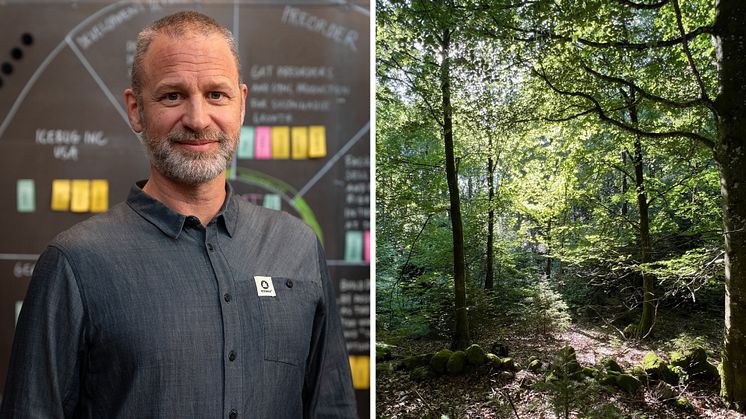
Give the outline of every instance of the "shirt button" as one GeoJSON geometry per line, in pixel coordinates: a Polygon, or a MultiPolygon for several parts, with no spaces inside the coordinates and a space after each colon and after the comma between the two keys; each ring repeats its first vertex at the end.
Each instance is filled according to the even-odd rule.
{"type": "Polygon", "coordinates": [[[214,249],[214,247],[212,243],[209,243],[207,244],[208,250],[213,251],[214,249]]]}
{"type": "Polygon", "coordinates": [[[230,293],[225,293],[224,296],[224,301],[226,302],[230,302],[232,298],[230,293]]]}
{"type": "Polygon", "coordinates": [[[229,416],[230,419],[236,419],[238,415],[237,411],[234,409],[230,411],[229,416]]]}
{"type": "Polygon", "coordinates": [[[195,216],[188,216],[186,219],[186,221],[187,225],[191,227],[195,227],[199,225],[200,223],[199,219],[195,216]]]}
{"type": "Polygon", "coordinates": [[[236,355],[237,356],[235,351],[230,351],[228,359],[232,362],[233,361],[236,359],[236,355]]]}
{"type": "Polygon", "coordinates": [[[288,288],[292,288],[293,286],[294,285],[292,280],[288,279],[286,282],[286,285],[288,288]]]}

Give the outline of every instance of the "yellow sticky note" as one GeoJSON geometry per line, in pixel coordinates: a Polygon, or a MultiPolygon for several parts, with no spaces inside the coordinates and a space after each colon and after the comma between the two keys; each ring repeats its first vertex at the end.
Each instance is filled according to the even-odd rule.
{"type": "Polygon", "coordinates": [[[353,386],[355,389],[362,390],[370,388],[370,357],[368,356],[350,355],[349,358],[352,376],[353,386]]]}
{"type": "Polygon", "coordinates": [[[70,207],[71,184],[69,179],[54,179],[52,186],[52,190],[51,209],[54,211],[68,211],[70,207]]]}
{"type": "Polygon", "coordinates": [[[310,139],[309,144],[309,157],[314,158],[326,157],[326,145],[325,126],[309,126],[309,135],[310,139]]]}
{"type": "Polygon", "coordinates": [[[272,127],[272,159],[288,159],[290,156],[290,130],[288,126],[279,126],[275,127],[272,127]]]}
{"type": "Polygon", "coordinates": [[[109,189],[108,180],[102,179],[91,180],[90,189],[91,193],[90,208],[90,212],[104,212],[108,210],[108,195],[109,189]]]}
{"type": "Polygon", "coordinates": [[[292,127],[291,131],[292,153],[292,159],[304,159],[308,158],[308,127],[292,127]]]}
{"type": "Polygon", "coordinates": [[[70,211],[75,212],[88,212],[90,209],[90,180],[84,179],[74,179],[71,183],[71,196],[70,211]]]}

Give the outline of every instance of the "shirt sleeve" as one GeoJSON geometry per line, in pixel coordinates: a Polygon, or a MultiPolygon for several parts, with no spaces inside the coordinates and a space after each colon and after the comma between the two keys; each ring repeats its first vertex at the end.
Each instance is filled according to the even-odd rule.
{"type": "Polygon", "coordinates": [[[317,242],[318,263],[320,271],[324,302],[316,313],[312,338],[312,347],[307,366],[304,387],[304,418],[357,418],[356,402],[352,384],[349,360],[333,287],[330,280],[322,246],[317,242]]]}
{"type": "Polygon", "coordinates": [[[80,378],[79,369],[81,365],[84,309],[80,291],[72,268],[65,255],[58,248],[49,246],[37,261],[16,327],[11,356],[0,413],[0,418],[63,418],[73,416],[79,399],[80,378]]]}

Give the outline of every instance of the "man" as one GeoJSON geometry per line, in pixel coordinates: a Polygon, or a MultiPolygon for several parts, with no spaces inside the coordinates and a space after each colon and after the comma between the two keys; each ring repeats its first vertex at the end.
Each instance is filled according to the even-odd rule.
{"type": "Polygon", "coordinates": [[[17,327],[0,417],[7,418],[259,418],[352,417],[356,415],[348,361],[333,292],[321,247],[311,230],[290,215],[253,206],[234,196],[225,179],[226,166],[236,151],[248,88],[240,82],[239,57],[229,31],[201,13],[183,12],[163,18],[141,32],[132,73],[132,88],[125,91],[126,108],[133,131],[141,133],[151,164],[149,180],[134,185],[126,202],[57,236],[38,260],[17,327]]]}

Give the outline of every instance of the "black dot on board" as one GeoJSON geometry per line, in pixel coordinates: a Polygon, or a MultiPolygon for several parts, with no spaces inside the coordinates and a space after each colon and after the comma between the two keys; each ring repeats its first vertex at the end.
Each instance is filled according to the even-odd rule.
{"type": "Polygon", "coordinates": [[[13,71],[13,67],[11,63],[5,62],[0,67],[0,72],[1,70],[3,74],[10,75],[13,71]]]}
{"type": "Polygon", "coordinates": [[[0,87],[1,89],[3,85],[3,81],[1,77],[0,79],[0,87]]]}
{"type": "Polygon", "coordinates": [[[11,50],[11,54],[12,58],[16,60],[20,60],[23,56],[23,53],[21,49],[16,47],[11,50]]]}
{"type": "Polygon", "coordinates": [[[24,33],[21,38],[23,44],[26,45],[31,45],[33,42],[33,36],[29,33],[24,33]]]}

